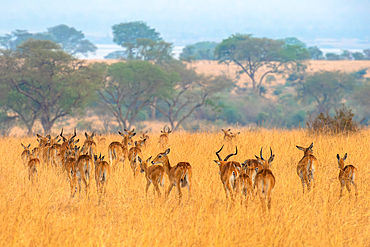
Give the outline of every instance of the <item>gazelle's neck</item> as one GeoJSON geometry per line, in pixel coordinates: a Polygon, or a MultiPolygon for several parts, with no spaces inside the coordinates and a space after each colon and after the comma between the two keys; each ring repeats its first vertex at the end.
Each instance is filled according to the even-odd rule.
{"type": "Polygon", "coordinates": [[[170,164],[169,159],[167,156],[165,156],[163,162],[162,162],[164,169],[167,175],[168,174],[169,174],[172,168],[170,164]]]}

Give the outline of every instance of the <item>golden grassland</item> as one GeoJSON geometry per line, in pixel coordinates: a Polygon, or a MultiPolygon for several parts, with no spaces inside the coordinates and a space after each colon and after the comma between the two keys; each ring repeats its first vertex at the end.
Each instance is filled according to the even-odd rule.
{"type": "MultiPolygon", "coordinates": [[[[179,206],[176,188],[173,189],[167,201],[153,197],[153,185],[149,190],[147,199],[144,192],[146,181],[142,173],[135,180],[128,164],[112,174],[107,189],[107,197],[99,205],[94,178],[91,182],[91,194],[89,198],[83,194],[70,199],[70,190],[66,175],[55,169],[41,169],[38,181],[33,184],[28,180],[28,171],[23,166],[20,156],[23,149],[20,144],[32,143],[33,148],[37,143],[35,138],[0,138],[1,157],[0,162],[0,246],[233,246],[370,246],[370,199],[369,195],[370,183],[369,151],[370,131],[364,130],[356,134],[333,136],[311,136],[302,130],[261,130],[255,131],[243,130],[234,144],[225,144],[225,148],[221,152],[221,157],[235,151],[235,145],[238,145],[238,154],[232,158],[240,162],[259,154],[260,148],[264,146],[264,157],[269,157],[269,146],[276,155],[271,166],[276,179],[276,185],[272,195],[272,209],[270,213],[262,214],[260,201],[256,198],[250,201],[247,208],[237,199],[235,203],[226,200],[220,179],[218,166],[212,161],[216,158],[215,152],[223,145],[222,133],[175,133],[170,135],[170,149],[169,159],[173,166],[180,161],[189,161],[193,168],[192,198],[188,198],[188,193],[185,189],[182,202],[179,206]],[[296,166],[303,154],[295,145],[308,146],[314,142],[314,152],[319,162],[317,185],[314,191],[303,195],[300,180],[296,173],[296,166]],[[345,191],[345,196],[339,200],[340,185],[338,179],[339,170],[336,159],[336,154],[343,156],[347,151],[348,157],[345,164],[354,164],[358,170],[357,180],[359,193],[357,201],[345,191]]],[[[158,134],[150,134],[151,142],[143,154],[144,158],[157,155],[162,150],[157,146],[158,134]]],[[[98,146],[102,153],[106,155],[108,142],[122,139],[117,135],[108,135],[106,147],[98,146]]]]}

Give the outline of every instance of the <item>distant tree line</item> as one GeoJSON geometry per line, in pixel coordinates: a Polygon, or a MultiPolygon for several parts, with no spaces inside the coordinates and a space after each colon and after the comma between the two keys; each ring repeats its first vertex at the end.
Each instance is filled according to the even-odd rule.
{"type": "MultiPolygon", "coordinates": [[[[0,38],[0,92],[0,130],[5,135],[13,125],[25,126],[31,135],[37,120],[41,123],[45,133],[50,133],[53,126],[68,117],[84,116],[88,112],[94,112],[103,121],[104,131],[116,131],[108,119],[114,119],[118,129],[130,128],[144,120],[152,120],[156,119],[168,122],[175,131],[181,127],[189,129],[198,129],[201,123],[211,123],[215,125],[235,124],[246,125],[267,125],[279,127],[305,126],[308,116],[333,112],[344,104],[354,110],[357,118],[368,118],[370,82],[366,75],[367,68],[351,73],[332,71],[307,72],[305,61],[312,59],[324,59],[322,51],[316,47],[308,47],[296,38],[277,39],[259,38],[249,34],[234,34],[218,43],[212,42],[202,42],[185,47],[179,59],[174,59],[172,52],[172,44],[163,40],[158,32],[143,22],[130,22],[113,25],[113,41],[124,48],[115,54],[124,61],[109,65],[102,63],[89,64],[77,58],[78,53],[85,55],[96,51],[96,47],[89,41],[85,39],[83,33],[65,25],[48,28],[46,32],[33,34],[23,30],[18,30],[0,38]],[[238,75],[234,78],[223,76],[207,76],[196,73],[186,62],[198,59],[215,60],[221,63],[238,65],[238,75]],[[236,82],[241,74],[247,74],[250,85],[238,86],[236,82]],[[285,83],[272,85],[276,75],[283,75],[285,83]]],[[[343,50],[340,59],[359,59],[360,55],[343,50]]],[[[369,58],[369,50],[364,50],[362,59],[369,58]]],[[[85,124],[88,129],[91,124],[85,124]]],[[[328,59],[328,53],[324,56],[328,59]]]]}

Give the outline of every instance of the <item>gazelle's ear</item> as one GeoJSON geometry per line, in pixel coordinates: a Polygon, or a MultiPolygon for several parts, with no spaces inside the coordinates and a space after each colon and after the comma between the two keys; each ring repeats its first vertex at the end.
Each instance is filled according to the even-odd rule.
{"type": "Polygon", "coordinates": [[[165,152],[165,153],[163,154],[168,155],[170,151],[170,148],[168,148],[165,152]]]}
{"type": "Polygon", "coordinates": [[[346,160],[347,156],[347,153],[346,153],[343,158],[343,160],[346,160]]]}
{"type": "Polygon", "coordinates": [[[304,151],[304,148],[299,146],[296,146],[299,150],[304,151]]]}
{"type": "Polygon", "coordinates": [[[137,156],[140,163],[142,163],[142,158],[141,160],[140,156],[137,156]]]}
{"type": "Polygon", "coordinates": [[[338,153],[337,156],[336,155],[338,162],[340,159],[340,157],[338,153]]]}
{"type": "Polygon", "coordinates": [[[260,158],[259,157],[255,155],[255,157],[258,161],[260,158]]]}
{"type": "Polygon", "coordinates": [[[22,143],[21,144],[23,148],[26,148],[22,143]]]}
{"type": "Polygon", "coordinates": [[[312,149],[313,147],[313,143],[311,143],[311,146],[310,144],[309,149],[312,149]]]}
{"type": "Polygon", "coordinates": [[[270,165],[273,160],[274,160],[275,154],[273,155],[269,158],[268,162],[270,165]]]}
{"type": "Polygon", "coordinates": [[[88,138],[88,135],[86,131],[85,133],[85,137],[88,138]]]}
{"type": "Polygon", "coordinates": [[[29,149],[31,145],[30,143],[27,147],[29,149]]]}
{"type": "Polygon", "coordinates": [[[93,138],[95,135],[94,131],[91,136],[93,138]]]}
{"type": "Polygon", "coordinates": [[[105,155],[100,159],[103,160],[104,160],[105,155]]]}
{"type": "Polygon", "coordinates": [[[219,160],[218,160],[214,160],[214,162],[218,164],[220,167],[221,163],[219,160]]]}
{"type": "Polygon", "coordinates": [[[150,161],[152,157],[151,155],[147,160],[147,161],[145,162],[150,163],[150,161]]]}

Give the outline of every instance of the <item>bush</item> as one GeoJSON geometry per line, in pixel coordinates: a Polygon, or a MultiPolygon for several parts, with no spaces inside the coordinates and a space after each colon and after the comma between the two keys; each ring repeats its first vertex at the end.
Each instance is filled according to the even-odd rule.
{"type": "Polygon", "coordinates": [[[359,130],[360,126],[358,122],[354,120],[354,114],[352,113],[352,109],[348,109],[344,105],[343,108],[335,111],[335,116],[331,117],[328,112],[324,113],[320,113],[314,120],[312,115],[308,111],[309,118],[306,123],[309,130],[313,132],[317,132],[329,134],[335,134],[353,132],[359,130]]]}

